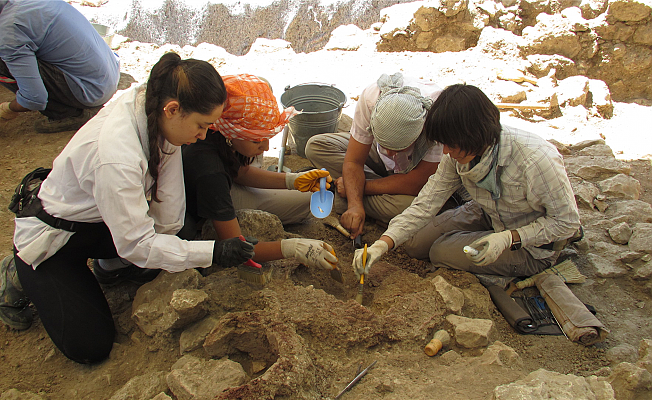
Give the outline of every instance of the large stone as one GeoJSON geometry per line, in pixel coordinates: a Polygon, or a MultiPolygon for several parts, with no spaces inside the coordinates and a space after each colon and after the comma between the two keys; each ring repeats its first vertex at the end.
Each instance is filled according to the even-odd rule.
{"type": "Polygon", "coordinates": [[[623,174],[619,174],[610,178],[597,182],[598,186],[603,193],[609,197],[619,198],[633,200],[638,200],[640,195],[641,185],[638,180],[630,176],[623,174]]]}
{"type": "Polygon", "coordinates": [[[611,388],[608,383],[569,374],[565,375],[543,369],[540,369],[531,373],[524,378],[515,382],[508,384],[499,386],[494,389],[492,400],[517,400],[578,399],[588,399],[615,400],[614,392],[611,388]]]}
{"type": "Polygon", "coordinates": [[[567,172],[586,180],[602,180],[622,173],[623,174],[629,175],[631,171],[631,166],[624,162],[617,160],[612,157],[580,156],[565,158],[564,161],[567,172]]]}
{"type": "Polygon", "coordinates": [[[600,192],[598,188],[592,183],[576,177],[572,176],[569,179],[577,203],[579,207],[583,207],[589,209],[595,209],[594,202],[596,197],[600,192]]]}
{"type": "Polygon", "coordinates": [[[591,156],[606,157],[613,158],[614,156],[613,151],[608,145],[604,144],[594,144],[596,145],[589,146],[582,149],[576,154],[579,156],[591,156]]]}
{"type": "Polygon", "coordinates": [[[608,232],[613,241],[619,244],[627,244],[631,236],[633,231],[626,222],[622,222],[608,229],[608,232]]]}
{"type": "Polygon", "coordinates": [[[557,90],[559,105],[563,107],[568,106],[572,106],[585,105],[587,102],[587,96],[589,92],[589,79],[583,76],[573,76],[559,81],[557,90]]]}
{"type": "Polygon", "coordinates": [[[165,379],[166,373],[162,371],[155,371],[131,378],[127,383],[110,397],[110,400],[150,400],[159,393],[167,390],[167,385],[165,379]]]}
{"type": "Polygon", "coordinates": [[[610,383],[614,390],[617,399],[639,399],[648,398],[652,389],[652,376],[648,370],[626,362],[622,362],[614,367],[611,374],[606,380],[610,383]]]}
{"type": "Polygon", "coordinates": [[[646,19],[650,14],[651,10],[650,6],[643,1],[629,0],[616,0],[610,2],[609,8],[607,12],[609,17],[613,17],[617,20],[625,22],[637,22],[646,19]]]}
{"type": "Polygon", "coordinates": [[[481,365],[495,365],[509,367],[507,368],[519,367],[523,364],[522,360],[516,351],[512,348],[499,341],[496,341],[485,350],[480,358],[481,365]]]}
{"type": "Polygon", "coordinates": [[[632,235],[629,240],[629,247],[631,251],[644,252],[649,254],[652,253],[652,223],[639,223],[634,225],[632,235]]]}
{"type": "Polygon", "coordinates": [[[633,363],[638,360],[638,352],[637,348],[627,343],[624,343],[611,348],[606,352],[606,357],[613,366],[622,362],[628,362],[633,363]]]}
{"type": "Polygon", "coordinates": [[[21,392],[18,390],[13,388],[3,392],[0,396],[0,400],[46,400],[42,396],[29,392],[21,392]]]}
{"type": "Polygon", "coordinates": [[[236,387],[245,383],[247,379],[247,375],[240,364],[226,358],[218,360],[202,360],[192,356],[187,355],[183,357],[172,366],[172,371],[166,376],[167,384],[174,395],[179,400],[211,400],[216,398],[220,393],[229,388],[236,387]]]}
{"type": "Polygon", "coordinates": [[[205,339],[217,322],[216,318],[208,317],[196,323],[191,325],[181,333],[179,341],[180,341],[180,352],[181,354],[200,348],[203,344],[205,339]]]}
{"type": "Polygon", "coordinates": [[[523,28],[522,37],[529,43],[523,48],[527,55],[532,54],[558,54],[572,59],[579,54],[582,49],[580,38],[576,35],[574,27],[577,21],[573,18],[565,18],[560,14],[550,15],[542,13],[537,16],[537,22],[535,26],[523,28]]]}
{"type": "Polygon", "coordinates": [[[588,259],[595,269],[596,276],[603,278],[614,278],[626,275],[628,270],[622,266],[617,264],[602,256],[591,253],[588,254],[588,259]]]}
{"type": "Polygon", "coordinates": [[[168,332],[173,329],[180,328],[187,324],[193,322],[182,317],[174,308],[171,304],[175,291],[181,289],[192,290],[198,287],[201,276],[199,272],[195,269],[190,269],[185,271],[177,273],[162,272],[154,280],[143,285],[138,289],[132,305],[132,316],[139,327],[146,335],[153,336],[158,333],[168,332]]]}
{"type": "Polygon", "coordinates": [[[490,342],[495,330],[493,321],[485,319],[474,319],[450,314],[445,319],[454,327],[455,339],[458,345],[470,349],[482,347],[486,347],[490,342]]]}
{"type": "Polygon", "coordinates": [[[436,276],[432,281],[433,285],[434,285],[437,292],[442,298],[448,310],[449,310],[453,313],[459,313],[464,305],[464,295],[462,291],[458,288],[454,286],[447,282],[444,278],[440,276],[436,276]]]}
{"type": "Polygon", "coordinates": [[[648,203],[638,200],[626,200],[612,203],[605,213],[606,217],[611,219],[620,218],[625,221],[631,226],[633,226],[638,223],[648,223],[652,222],[652,206],[648,203]]]}

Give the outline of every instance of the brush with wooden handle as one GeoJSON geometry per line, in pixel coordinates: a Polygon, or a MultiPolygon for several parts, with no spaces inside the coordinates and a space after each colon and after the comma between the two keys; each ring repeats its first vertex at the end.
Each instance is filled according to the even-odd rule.
{"type": "MultiPolygon", "coordinates": [[[[361,274],[358,288],[358,292],[355,299],[358,303],[362,305],[363,301],[364,276],[364,274],[361,274]]],[[[367,244],[364,245],[362,262],[363,270],[366,265],[367,253],[367,244]]]]}
{"type": "Polygon", "coordinates": [[[334,228],[339,232],[348,238],[352,235],[340,224],[339,219],[335,216],[331,214],[324,218],[322,220],[323,223],[334,228]]]}

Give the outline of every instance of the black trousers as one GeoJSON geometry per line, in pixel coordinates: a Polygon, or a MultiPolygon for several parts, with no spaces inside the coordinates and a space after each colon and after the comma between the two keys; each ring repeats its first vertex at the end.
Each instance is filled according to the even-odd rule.
{"type": "MultiPolygon", "coordinates": [[[[66,81],[65,76],[61,70],[49,63],[37,59],[40,76],[48,93],[48,100],[45,110],[38,111],[50,119],[57,120],[69,117],[79,116],[85,109],[92,108],[81,103],[76,99],[66,81]]],[[[0,60],[0,75],[14,79],[4,61],[0,60]]],[[[16,83],[3,83],[1,84],[15,93],[20,89],[16,83]]]]}
{"type": "Polygon", "coordinates": [[[43,325],[51,339],[63,354],[74,361],[85,364],[100,362],[108,357],[113,345],[115,334],[115,327],[111,311],[101,288],[87,264],[88,258],[104,258],[108,259],[118,257],[109,228],[103,223],[98,223],[80,233],[75,233],[59,251],[34,269],[15,255],[15,261],[19,279],[25,292],[37,309],[43,325]]]}

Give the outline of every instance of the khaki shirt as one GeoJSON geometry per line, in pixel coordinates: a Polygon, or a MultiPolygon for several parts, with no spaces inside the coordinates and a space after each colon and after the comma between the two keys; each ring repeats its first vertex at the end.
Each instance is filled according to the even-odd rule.
{"type": "Polygon", "coordinates": [[[385,235],[391,238],[397,246],[405,242],[433,219],[449,197],[462,185],[490,218],[495,232],[514,229],[518,231],[523,246],[535,259],[549,258],[555,252],[535,247],[571,237],[580,226],[580,219],[573,192],[564,167],[563,159],[554,146],[537,135],[503,125],[499,146],[498,166],[501,197],[494,201],[490,192],[477,186],[475,182],[462,176],[457,172],[466,170],[467,166],[458,163],[448,155],[444,155],[436,173],[431,176],[411,205],[402,213],[391,220],[385,235]]]}

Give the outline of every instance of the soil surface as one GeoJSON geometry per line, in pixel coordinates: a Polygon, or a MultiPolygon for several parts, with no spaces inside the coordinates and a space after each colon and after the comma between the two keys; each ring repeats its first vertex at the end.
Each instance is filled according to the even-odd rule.
{"type": "MultiPolygon", "coordinates": [[[[351,240],[315,219],[304,224],[285,227],[287,231],[301,236],[323,239],[335,247],[346,284],[337,283],[324,271],[313,270],[286,260],[276,266],[272,281],[263,288],[255,288],[238,280],[234,268],[207,275],[202,284],[216,303],[211,312],[216,318],[229,312],[259,309],[264,298],[274,298],[285,307],[286,319],[293,320],[308,352],[316,369],[312,387],[304,389],[315,394],[313,398],[333,398],[353,379],[360,364],[366,366],[377,360],[375,367],[343,398],[448,399],[490,399],[494,387],[514,381],[540,368],[565,374],[588,375],[606,375],[602,367],[609,366],[605,351],[617,345],[628,344],[637,348],[641,339],[652,338],[650,311],[652,304],[648,289],[627,277],[612,279],[597,279],[581,251],[571,255],[588,279],[585,284],[571,286],[581,301],[596,306],[598,317],[611,332],[606,342],[589,347],[570,342],[563,336],[520,335],[511,328],[494,306],[487,292],[472,274],[441,269],[430,272],[427,263],[408,257],[400,248],[390,253],[378,263],[365,290],[364,309],[354,302],[357,286],[350,264],[353,256],[351,240]],[[440,274],[450,283],[464,290],[468,297],[461,314],[468,317],[492,319],[497,329],[495,339],[514,349],[522,360],[514,365],[487,365],[478,361],[482,351],[451,347],[460,357],[427,357],[422,349],[436,330],[445,328],[446,311],[441,298],[432,290],[430,280],[440,274]],[[368,342],[350,337],[360,326],[360,321],[350,320],[354,315],[383,318],[387,326],[392,320],[403,326],[389,326],[368,342]],[[313,316],[300,316],[310,298],[320,299],[308,312],[314,312],[313,316]]],[[[25,331],[15,331],[0,325],[0,393],[12,388],[39,394],[48,399],[108,399],[132,377],[155,371],[167,371],[180,358],[179,333],[151,338],[140,331],[131,317],[131,304],[138,287],[129,283],[105,289],[118,329],[117,342],[109,360],[94,366],[79,365],[67,359],[53,345],[39,320],[37,309],[33,326],[25,331]]],[[[0,258],[12,253],[13,215],[6,207],[16,185],[25,174],[39,166],[48,167],[74,133],[37,134],[32,125],[41,114],[26,113],[0,126],[2,150],[0,161],[0,258]]],[[[652,174],[649,160],[632,161],[633,176],[642,184],[641,200],[652,203],[652,174]]],[[[370,245],[382,234],[383,228],[368,220],[363,238],[370,245]]],[[[286,165],[294,170],[308,162],[295,156],[287,156],[286,165]]],[[[12,93],[0,88],[0,101],[11,100],[12,93]]],[[[190,353],[201,358],[208,358],[201,348],[190,353]]]]}

